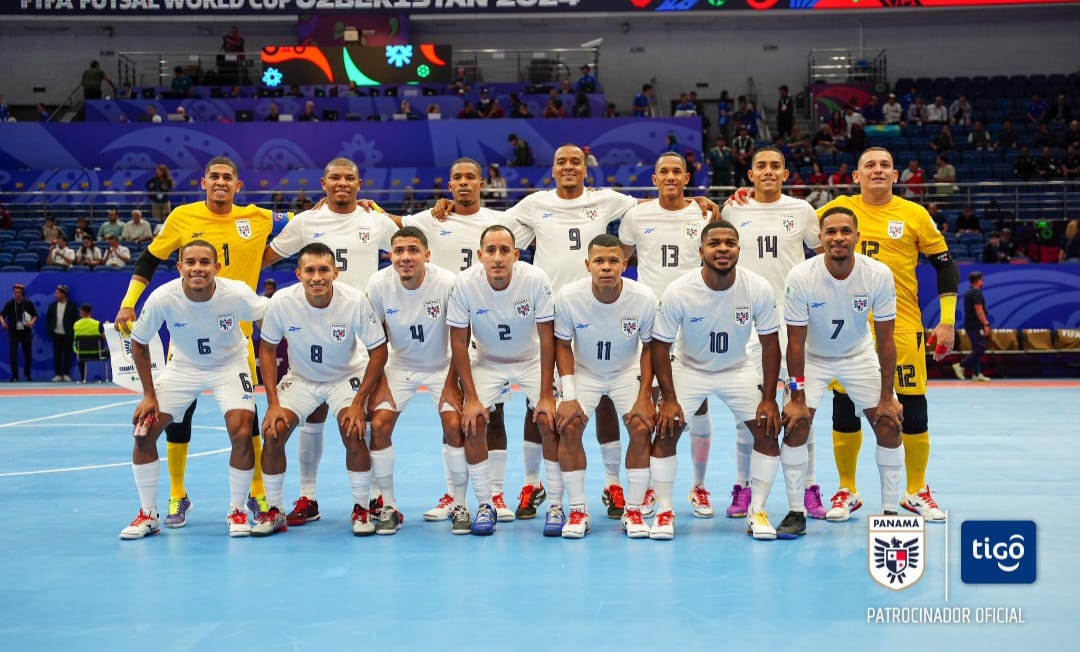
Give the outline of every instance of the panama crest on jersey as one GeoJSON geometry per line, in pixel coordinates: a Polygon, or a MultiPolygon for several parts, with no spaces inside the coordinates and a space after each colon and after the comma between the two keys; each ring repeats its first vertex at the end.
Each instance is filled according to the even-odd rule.
{"type": "Polygon", "coordinates": [[[522,298],[515,301],[514,304],[515,313],[518,318],[523,319],[528,318],[532,313],[531,303],[528,298],[522,298]]]}
{"type": "Polygon", "coordinates": [[[635,316],[631,317],[622,317],[622,331],[624,335],[629,338],[635,337],[638,333],[639,329],[639,324],[638,317],[635,316]]]}
{"type": "Polygon", "coordinates": [[[357,233],[359,242],[363,245],[367,245],[372,239],[372,232],[370,227],[362,226],[364,227],[358,227],[357,233]]]}
{"type": "Polygon", "coordinates": [[[219,329],[223,332],[227,332],[231,331],[235,324],[235,321],[233,313],[225,313],[227,314],[218,315],[217,322],[219,329]]]}
{"type": "Polygon", "coordinates": [[[597,221],[598,217],[598,208],[596,204],[588,204],[583,207],[583,213],[585,218],[587,222],[593,222],[597,221]]]}
{"type": "Polygon", "coordinates": [[[866,313],[869,307],[869,293],[854,293],[852,296],[852,309],[857,313],[866,313]]]}
{"type": "Polygon", "coordinates": [[[342,342],[346,339],[347,333],[347,325],[344,323],[332,323],[330,329],[331,340],[336,343],[342,342]]]}
{"type": "Polygon", "coordinates": [[[887,232],[890,238],[895,239],[899,239],[903,237],[905,229],[905,223],[902,221],[889,221],[888,223],[887,232]]]}
{"type": "Polygon", "coordinates": [[[425,315],[431,320],[437,320],[441,314],[441,302],[437,299],[426,300],[424,305],[425,315]]]}
{"type": "Polygon", "coordinates": [[[786,214],[781,217],[781,225],[786,233],[794,233],[796,229],[796,219],[794,215],[786,214]]]}
{"type": "Polygon", "coordinates": [[[239,219],[235,222],[236,229],[241,238],[246,240],[251,238],[252,234],[252,227],[249,219],[245,218],[239,219]]]}
{"type": "Polygon", "coordinates": [[[688,222],[683,224],[685,237],[690,241],[695,241],[699,239],[702,224],[699,220],[698,222],[688,222]]]}
{"type": "Polygon", "coordinates": [[[734,316],[736,324],[740,326],[744,326],[750,322],[751,311],[749,306],[736,306],[734,316]]]}

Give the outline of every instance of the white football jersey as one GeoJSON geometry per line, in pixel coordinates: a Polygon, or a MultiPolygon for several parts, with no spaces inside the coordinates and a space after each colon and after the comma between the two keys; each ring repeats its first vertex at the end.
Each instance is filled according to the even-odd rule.
{"type": "Polygon", "coordinates": [[[741,364],[747,357],[746,345],[756,330],[758,336],[778,332],[780,325],[771,289],[765,279],[747,270],[738,269],[733,287],[723,291],[715,291],[706,286],[700,270],[691,271],[682,276],[666,289],[659,306],[653,333],[654,339],[670,343],[677,341],[676,356],[686,366],[703,372],[718,372],[741,364]]]}
{"type": "Polygon", "coordinates": [[[430,262],[444,269],[457,273],[479,263],[476,253],[480,246],[481,233],[488,227],[499,223],[511,229],[517,239],[531,236],[526,229],[503,212],[481,207],[476,214],[466,216],[450,213],[443,222],[434,218],[429,210],[402,217],[402,223],[406,226],[413,226],[422,230],[427,237],[431,257],[430,262]]]}
{"type": "Polygon", "coordinates": [[[243,282],[217,277],[214,294],[209,300],[202,302],[190,301],[183,292],[182,279],[177,278],[157,288],[150,294],[132,331],[132,339],[142,344],[148,344],[157,333],[162,323],[166,323],[170,336],[170,359],[186,362],[198,368],[213,369],[247,358],[247,340],[240,328],[240,322],[249,322],[262,319],[267,310],[268,299],[258,296],[243,282]]]}
{"type": "Polygon", "coordinates": [[[389,364],[400,364],[411,370],[433,371],[446,369],[449,365],[449,329],[446,322],[450,291],[455,277],[453,273],[429,263],[425,265],[425,275],[422,284],[415,291],[404,288],[396,270],[392,267],[381,269],[372,279],[368,286],[367,294],[376,315],[384,324],[390,346],[389,364]]]}
{"type": "Polygon", "coordinates": [[[701,230],[705,223],[700,207],[693,201],[684,208],[673,211],[662,208],[657,199],[634,206],[621,221],[618,238],[625,244],[636,247],[638,266],[638,280],[651,289],[658,300],[665,288],[680,276],[702,265],[699,251],[701,230]]]}
{"type": "Polygon", "coordinates": [[[619,374],[639,374],[640,343],[651,342],[656,310],[656,300],[649,289],[642,284],[629,279],[623,279],[623,286],[619,298],[611,304],[605,304],[596,299],[592,290],[592,276],[570,283],[557,293],[555,304],[555,337],[573,342],[575,373],[584,373],[603,380],[615,378],[619,374]]]}
{"type": "Polygon", "coordinates": [[[572,199],[559,198],[555,190],[536,192],[524,198],[506,213],[527,228],[526,235],[517,241],[518,248],[525,248],[533,238],[537,242],[534,264],[544,270],[551,280],[553,288],[557,290],[574,280],[588,276],[584,263],[589,242],[596,236],[605,233],[609,224],[621,218],[638,203],[635,198],[607,189],[586,188],[580,197],[572,199]]]}
{"type": "Polygon", "coordinates": [[[274,251],[284,257],[289,257],[299,252],[305,245],[316,242],[324,243],[334,251],[339,273],[337,281],[361,290],[365,289],[368,281],[378,269],[380,249],[389,251],[391,237],[398,229],[395,223],[383,213],[376,211],[366,211],[359,206],[350,214],[336,213],[324,206],[319,209],[306,211],[294,216],[269,245],[274,251]]]}
{"type": "Polygon", "coordinates": [[[536,324],[554,320],[554,303],[550,282],[543,270],[519,261],[514,263],[509,286],[499,292],[491,287],[483,267],[479,265],[463,272],[456,277],[451,294],[447,321],[450,326],[463,328],[471,326],[479,360],[506,363],[528,361],[539,357],[539,339],[536,329],[536,324]]]}
{"type": "Polygon", "coordinates": [[[326,308],[316,308],[307,301],[302,284],[298,283],[277,291],[272,298],[261,331],[261,339],[273,345],[287,338],[290,373],[313,382],[324,382],[356,374],[366,359],[366,350],[375,348],[385,342],[384,332],[363,292],[345,284],[335,282],[330,303],[326,308]]]}
{"type": "Polygon", "coordinates": [[[837,279],[825,268],[825,255],[819,255],[798,265],[788,274],[785,319],[787,324],[807,327],[805,350],[808,355],[824,357],[842,357],[873,349],[874,345],[868,319],[872,311],[874,321],[888,321],[896,319],[896,292],[892,271],[881,262],[860,254],[855,254],[855,267],[846,279],[837,279]]]}

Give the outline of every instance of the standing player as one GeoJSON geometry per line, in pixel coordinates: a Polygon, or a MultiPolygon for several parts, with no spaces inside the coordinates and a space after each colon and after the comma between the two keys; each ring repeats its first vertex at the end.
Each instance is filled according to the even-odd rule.
{"type": "Polygon", "coordinates": [[[232,449],[229,465],[230,504],[226,519],[231,537],[248,536],[252,530],[244,509],[255,461],[250,430],[255,412],[253,381],[245,356],[247,338],[239,324],[261,319],[267,310],[267,299],[258,296],[242,282],[216,277],[221,267],[215,245],[198,238],[182,246],[177,267],[181,277],[152,291],[132,332],[132,356],[144,393],[132,420],[136,426],[132,458],[133,472],[141,504],[138,516],[120,532],[120,539],[138,539],[161,532],[156,500],[160,471],[156,440],[175,415],[182,413],[202,391],[211,390],[223,414],[232,449]],[[171,336],[170,358],[156,382],[152,379],[148,344],[164,322],[171,336]]]}
{"type": "MultiPolygon", "coordinates": [[[[295,254],[308,244],[316,242],[326,244],[333,252],[342,283],[363,292],[369,280],[378,269],[379,249],[388,250],[390,237],[399,227],[387,214],[359,205],[357,194],[361,181],[356,164],[347,158],[336,158],[326,165],[321,181],[327,200],[325,205],[296,215],[264,250],[262,262],[265,267],[295,254]]],[[[300,428],[298,451],[300,474],[300,495],[287,517],[289,526],[300,526],[320,518],[316,495],[317,473],[323,450],[323,430],[328,408],[320,406],[300,428]]]]}
{"type": "Polygon", "coordinates": [[[649,479],[649,447],[656,411],[652,400],[651,337],[657,302],[649,288],[620,276],[627,266],[620,239],[603,233],[589,242],[586,267],[591,277],[571,282],[556,294],[555,355],[561,378],[562,400],[556,413],[556,432],[551,434],[554,441],[544,443],[550,505],[544,535],[581,539],[589,530],[589,518],[586,509],[584,479],[586,460],[581,438],[586,423],[603,395],[609,397],[622,417],[630,437],[626,455],[627,490],[622,525],[630,539],[649,536],[641,511],[649,479]],[[570,517],[562,526],[561,486],[566,488],[570,505],[570,517]]]}
{"type": "MultiPolygon", "coordinates": [[[[834,207],[821,217],[821,242],[827,252],[793,267],[787,278],[786,317],[788,336],[787,364],[790,372],[791,399],[785,408],[786,441],[781,453],[791,510],[777,529],[781,538],[794,538],[805,533],[805,516],[801,511],[802,478],[808,456],[804,443],[818,405],[833,380],[842,383],[849,397],[868,418],[877,437],[876,459],[881,477],[882,512],[896,514],[903,471],[904,452],[900,432],[903,408],[893,393],[892,380],[897,356],[892,332],[896,315],[896,293],[891,271],[884,264],[854,252],[859,240],[858,219],[848,208],[834,207]],[[872,313],[874,337],[870,334],[868,316],[872,313]]],[[[765,498],[754,492],[752,506],[762,505],[765,498]]]]}
{"type": "MultiPolygon", "coordinates": [[[[681,404],[698,406],[711,393],[719,397],[740,420],[746,423],[754,437],[754,454],[751,460],[751,480],[766,496],[779,453],[776,438],[780,426],[776,395],[780,361],[778,322],[772,290],[764,279],[750,271],[736,271],[740,250],[738,230],[729,222],[721,220],[707,224],[702,230],[699,252],[703,265],[700,271],[692,271],[680,277],[664,291],[653,332],[652,360],[661,395],[650,469],[657,500],[657,513],[649,538],[670,539],[674,537],[672,495],[677,470],[676,445],[686,422],[681,404]],[[760,341],[764,384],[747,355],[747,341],[756,329],[760,341]],[[677,340],[677,354],[673,362],[669,352],[677,340]]],[[[771,528],[763,510],[748,524],[748,531],[771,528]]]]}
{"type": "MultiPolygon", "coordinates": [[[[781,322],[783,318],[785,280],[788,272],[806,258],[804,247],[820,252],[818,220],[813,208],[807,201],[782,194],[782,187],[789,175],[783,152],[769,145],[753,153],[748,176],[753,186],[753,198],[741,205],[727,205],[722,212],[723,218],[737,226],[741,240],[749,247],[740,254],[740,267],[752,271],[765,278],[772,288],[781,322]]],[[[736,419],[736,450],[737,472],[730,505],[725,512],[732,519],[745,517],[751,501],[750,472],[753,438],[749,430],[736,419]]],[[[812,430],[807,443],[809,460],[805,477],[807,486],[803,502],[809,517],[824,519],[827,512],[821,502],[820,489],[814,481],[814,452],[812,430]]],[[[756,364],[760,359],[760,348],[756,339],[750,338],[748,355],[756,364]]],[[[780,329],[781,352],[785,349],[787,332],[780,329]]],[[[704,440],[705,454],[700,459],[702,466],[707,462],[708,440],[704,440]]],[[[780,377],[788,377],[782,363],[780,377]]],[[[695,476],[698,470],[695,456],[695,476]]]]}
{"type": "MultiPolygon", "coordinates": [[[[665,289],[680,276],[701,267],[701,259],[697,252],[704,223],[698,206],[683,195],[690,178],[684,157],[676,152],[665,152],[657,159],[652,180],[659,198],[638,204],[630,210],[620,224],[619,238],[626,246],[627,258],[637,251],[639,280],[653,291],[658,300],[665,289]]],[[[707,401],[693,408],[697,411],[691,419],[691,453],[694,469],[694,481],[689,496],[694,515],[703,518],[711,518],[714,514],[705,485],[705,474],[712,428],[707,401]]],[[[651,515],[652,504],[646,506],[646,515],[651,515]]]]}
{"type": "MultiPolygon", "coordinates": [[[[215,157],[207,163],[200,186],[207,192],[206,200],[178,206],[171,212],[162,229],[136,261],[135,269],[115,320],[118,329],[126,333],[135,319],[135,305],[161,263],[186,243],[198,239],[210,242],[216,249],[218,260],[222,263],[220,277],[241,281],[254,291],[257,287],[261,253],[276,224],[288,217],[252,205],[234,206],[236,194],[243,187],[236,164],[227,157],[215,157]]],[[[185,526],[187,512],[193,508],[184,484],[188,447],[191,435],[191,422],[196,403],[194,397],[180,421],[170,425],[166,430],[168,470],[170,477],[170,499],[166,527],[178,528],[185,526]]],[[[252,435],[256,462],[247,506],[253,515],[265,510],[266,502],[259,461],[261,449],[257,416],[253,414],[252,435]]],[[[254,351],[249,342],[249,372],[252,379],[256,378],[254,351]]],[[[250,342],[251,323],[241,322],[240,329],[250,342]]]]}
{"type": "Polygon", "coordinates": [[[473,534],[486,535],[493,533],[498,516],[492,504],[492,474],[489,468],[486,436],[487,414],[496,403],[509,397],[511,383],[516,382],[526,393],[528,406],[532,407],[541,437],[551,437],[555,408],[552,386],[554,371],[553,301],[550,283],[541,269],[519,262],[513,235],[506,226],[491,226],[482,233],[478,254],[482,266],[469,269],[457,276],[452,290],[447,321],[450,326],[452,363],[460,380],[464,397],[462,417],[469,477],[480,505],[472,526],[473,534]],[[476,344],[476,364],[470,363],[470,333],[476,344]]]}
{"type": "Polygon", "coordinates": [[[392,267],[377,272],[368,285],[367,294],[377,317],[382,323],[390,343],[390,359],[385,376],[392,399],[372,406],[372,467],[375,483],[385,502],[376,529],[376,534],[395,534],[403,519],[395,506],[393,486],[394,453],[391,438],[398,417],[416,394],[420,385],[426,386],[441,422],[444,456],[451,482],[451,526],[454,534],[468,534],[472,525],[465,501],[468,473],[460,420],[461,395],[456,375],[450,365],[447,318],[447,305],[455,274],[427,262],[430,255],[427,236],[417,227],[404,227],[392,236],[390,252],[392,267]]]}
{"type": "MultiPolygon", "coordinates": [[[[898,177],[891,154],[884,148],[870,147],[861,154],[853,179],[860,187],[860,195],[838,197],[820,209],[819,214],[837,206],[847,208],[860,217],[860,252],[885,264],[893,273],[897,294],[897,316],[895,330],[897,357],[894,385],[904,412],[902,431],[907,483],[901,506],[920,514],[930,522],[943,522],[947,517],[936,503],[924,478],[930,453],[926,393],[926,366],[925,345],[936,345],[932,357],[938,362],[953,348],[956,295],[959,284],[959,270],[934,222],[922,206],[893,195],[893,187],[898,177]],[[936,271],[941,319],[925,344],[915,271],[920,253],[925,255],[936,271]]],[[[862,437],[860,423],[851,400],[844,393],[835,393],[833,411],[833,445],[840,483],[828,515],[829,520],[842,520],[862,504],[854,481],[862,437]]]]}
{"type": "Polygon", "coordinates": [[[365,441],[365,412],[367,399],[383,372],[387,358],[386,341],[375,315],[362,292],[344,283],[334,283],[339,274],[335,252],[323,243],[311,243],[300,250],[295,274],[300,282],[275,293],[261,327],[260,355],[268,404],[262,427],[265,443],[263,459],[269,509],[258,516],[253,535],[264,536],[288,529],[287,519],[282,509],[286,466],[285,444],[300,420],[326,404],[337,419],[346,452],[346,465],[353,494],[352,530],[356,536],[371,535],[376,529],[368,509],[372,464],[365,441]],[[277,346],[286,337],[289,341],[289,373],[278,383],[276,364],[277,346]],[[362,354],[361,343],[370,353],[370,361],[362,354]]]}

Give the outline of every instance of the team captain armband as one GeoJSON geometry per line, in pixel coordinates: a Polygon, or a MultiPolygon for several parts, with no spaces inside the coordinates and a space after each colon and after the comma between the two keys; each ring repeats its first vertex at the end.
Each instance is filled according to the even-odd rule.
{"type": "Polygon", "coordinates": [[[795,376],[789,378],[788,382],[788,386],[791,391],[803,391],[805,388],[805,376],[795,376]]]}

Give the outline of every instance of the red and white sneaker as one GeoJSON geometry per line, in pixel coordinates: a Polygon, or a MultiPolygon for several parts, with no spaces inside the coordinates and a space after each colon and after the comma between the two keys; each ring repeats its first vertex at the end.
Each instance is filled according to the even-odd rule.
{"type": "Polygon", "coordinates": [[[155,510],[148,510],[140,509],[139,514],[129,525],[122,529],[119,535],[120,539],[129,540],[139,539],[154,535],[159,534],[161,530],[159,516],[155,510]]]}
{"type": "Polygon", "coordinates": [[[491,504],[496,508],[497,522],[509,522],[515,520],[515,513],[507,507],[504,493],[500,492],[492,496],[491,504]]]}
{"type": "Polygon", "coordinates": [[[298,527],[310,522],[318,521],[321,517],[318,504],[316,500],[305,496],[300,496],[294,503],[294,507],[286,516],[287,525],[291,527],[298,527]]]}
{"type": "Polygon", "coordinates": [[[519,494],[519,504],[514,514],[515,518],[524,520],[536,518],[537,508],[547,499],[546,491],[542,484],[533,485],[531,484],[526,484],[522,488],[519,494]]]}
{"type": "Polygon", "coordinates": [[[628,538],[649,538],[650,534],[650,528],[644,522],[643,516],[640,509],[628,506],[624,511],[621,521],[622,527],[628,538]]]}
{"type": "Polygon", "coordinates": [[[947,517],[946,513],[940,509],[933,497],[928,486],[924,486],[914,493],[905,495],[900,505],[909,511],[919,514],[924,517],[927,521],[942,522],[946,521],[947,517]]]}
{"type": "Polygon", "coordinates": [[[715,514],[709,498],[710,494],[703,485],[697,485],[692,488],[689,496],[689,500],[693,507],[693,515],[699,518],[713,518],[715,514]]]}
{"type": "Polygon", "coordinates": [[[358,504],[354,504],[351,518],[352,520],[352,531],[355,536],[369,536],[375,534],[375,525],[370,510],[358,504]]]}
{"type": "Polygon", "coordinates": [[[649,518],[654,515],[656,503],[655,493],[653,489],[649,488],[646,492],[643,499],[641,507],[641,513],[644,518],[649,518]]]}
{"type": "Polygon", "coordinates": [[[621,486],[617,484],[612,484],[603,490],[602,501],[607,508],[607,514],[609,519],[621,519],[625,506],[625,497],[624,492],[621,486]]]}
{"type": "Polygon", "coordinates": [[[229,528],[229,537],[245,537],[250,536],[252,528],[246,511],[236,508],[232,508],[228,514],[226,521],[229,528]]]}
{"type": "Polygon", "coordinates": [[[578,539],[583,538],[589,533],[591,529],[589,516],[585,510],[584,505],[577,505],[571,507],[568,520],[564,525],[561,532],[561,538],[578,539]]]}
{"type": "Polygon", "coordinates": [[[450,516],[452,512],[454,504],[454,500],[452,496],[448,494],[444,494],[438,501],[435,507],[423,513],[424,520],[429,521],[438,521],[447,520],[450,516]]]}
{"type": "Polygon", "coordinates": [[[840,522],[849,520],[851,513],[861,508],[862,504],[860,495],[856,492],[852,493],[848,488],[841,488],[834,495],[831,500],[831,508],[826,512],[826,520],[840,522]]]}
{"type": "Polygon", "coordinates": [[[673,510],[666,510],[657,514],[653,525],[650,529],[649,538],[656,540],[669,540],[673,539],[674,533],[674,529],[673,525],[675,516],[673,510]]]}

